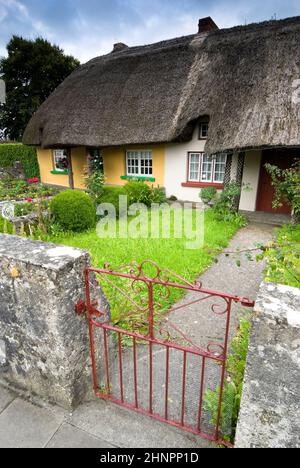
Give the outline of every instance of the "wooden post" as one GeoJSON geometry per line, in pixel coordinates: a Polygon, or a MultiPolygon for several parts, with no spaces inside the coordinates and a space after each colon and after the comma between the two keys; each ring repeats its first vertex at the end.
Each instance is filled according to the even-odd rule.
{"type": "Polygon", "coordinates": [[[74,190],[74,183],[73,168],[72,163],[71,148],[68,152],[68,165],[69,181],[69,185],[70,189],[74,190]]]}

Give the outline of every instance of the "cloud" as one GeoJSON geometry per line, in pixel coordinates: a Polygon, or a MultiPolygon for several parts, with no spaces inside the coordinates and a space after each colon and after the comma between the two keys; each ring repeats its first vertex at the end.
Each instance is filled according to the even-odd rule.
{"type": "Polygon", "coordinates": [[[77,57],[83,62],[95,56],[110,52],[115,42],[121,41],[131,45],[136,45],[154,42],[173,37],[195,33],[197,29],[198,18],[211,15],[220,27],[230,27],[235,25],[270,19],[275,14],[280,18],[300,14],[300,7],[299,0],[254,0],[250,2],[246,0],[68,0],[0,0],[0,55],[5,53],[5,45],[13,34],[31,38],[42,36],[59,45],[68,53],[77,57]]]}

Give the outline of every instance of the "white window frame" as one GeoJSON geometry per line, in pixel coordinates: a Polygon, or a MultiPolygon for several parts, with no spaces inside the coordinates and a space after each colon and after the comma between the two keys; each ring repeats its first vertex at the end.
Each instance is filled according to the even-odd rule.
{"type": "Polygon", "coordinates": [[[126,153],[126,175],[129,177],[134,177],[153,178],[153,154],[152,150],[127,150],[126,153]],[[133,160],[137,160],[139,164],[134,165],[128,163],[133,160]],[[137,167],[138,171],[133,173],[132,169],[137,167]],[[152,162],[146,166],[145,161],[152,162]],[[148,174],[146,173],[148,170],[148,174]],[[143,172],[144,169],[144,174],[143,172]]]}
{"type": "Polygon", "coordinates": [[[57,161],[57,157],[65,157],[68,161],[68,150],[66,149],[54,149],[53,152],[53,159],[54,171],[59,172],[67,172],[69,169],[68,165],[65,169],[64,167],[64,169],[57,166],[58,162],[57,161]]]}
{"type": "Polygon", "coordinates": [[[207,155],[203,152],[189,152],[188,157],[188,182],[196,182],[200,184],[210,184],[223,185],[225,177],[226,172],[227,154],[225,153],[220,153],[216,155],[212,155],[212,159],[211,176],[209,179],[203,179],[203,169],[205,162],[203,157],[207,155]],[[224,170],[220,173],[224,173],[224,177],[222,181],[216,179],[216,174],[217,176],[216,169],[218,163],[216,158],[219,156],[225,159],[220,163],[223,164],[224,170]],[[199,157],[199,165],[197,178],[191,177],[191,173],[196,173],[196,170],[192,170],[191,163],[191,156],[198,155],[199,157]]]}
{"type": "Polygon", "coordinates": [[[199,139],[202,140],[206,140],[208,137],[209,126],[209,122],[201,122],[199,126],[199,139]],[[206,134],[203,134],[203,127],[205,126],[207,127],[206,134]]]}
{"type": "Polygon", "coordinates": [[[200,178],[201,165],[202,161],[202,153],[200,152],[190,152],[188,156],[188,180],[191,182],[199,182],[200,178]],[[192,163],[194,164],[198,164],[198,170],[191,170],[191,168],[192,160],[191,162],[192,156],[198,156],[198,163],[194,162],[192,163]],[[197,178],[192,178],[191,176],[192,171],[194,173],[197,172],[198,175],[197,178]]]}

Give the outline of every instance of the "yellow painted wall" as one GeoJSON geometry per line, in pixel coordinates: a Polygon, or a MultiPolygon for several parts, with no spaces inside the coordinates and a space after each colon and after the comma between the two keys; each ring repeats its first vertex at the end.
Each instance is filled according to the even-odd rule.
{"type": "Polygon", "coordinates": [[[41,181],[42,183],[60,186],[67,187],[69,186],[69,180],[68,175],[61,175],[51,174],[51,171],[54,169],[53,164],[52,150],[45,150],[38,147],[37,151],[39,166],[40,167],[41,181]]]}
{"type": "MultiPolygon", "coordinates": [[[[129,146],[125,148],[109,148],[103,150],[104,167],[106,180],[106,185],[124,185],[127,181],[120,178],[126,175],[126,150],[151,150],[153,155],[153,176],[156,180],[155,183],[150,182],[150,184],[164,186],[165,182],[165,149],[164,145],[154,145],[150,146],[129,146]]],[[[37,151],[42,183],[66,187],[69,187],[69,180],[68,175],[54,174],[50,174],[53,169],[53,161],[52,150],[45,150],[38,147],[37,151]]],[[[85,175],[87,160],[87,153],[86,148],[81,147],[71,149],[73,171],[74,183],[75,188],[80,189],[85,189],[85,175]]]]}
{"type": "MultiPolygon", "coordinates": [[[[47,184],[55,185],[65,187],[69,187],[69,179],[68,175],[58,174],[51,174],[54,168],[53,163],[53,159],[52,150],[47,150],[39,148],[38,147],[37,152],[40,169],[41,177],[41,182],[47,184]]],[[[83,146],[78,148],[73,148],[71,151],[74,181],[74,185],[76,189],[85,189],[85,173],[87,161],[86,150],[83,146]]]]}
{"type": "Polygon", "coordinates": [[[108,148],[103,150],[104,168],[107,185],[123,185],[127,183],[127,181],[120,178],[126,175],[126,151],[131,150],[151,150],[153,155],[153,176],[156,180],[155,182],[150,184],[155,185],[164,186],[165,180],[165,149],[164,145],[149,145],[145,146],[129,146],[125,148],[108,148]]]}

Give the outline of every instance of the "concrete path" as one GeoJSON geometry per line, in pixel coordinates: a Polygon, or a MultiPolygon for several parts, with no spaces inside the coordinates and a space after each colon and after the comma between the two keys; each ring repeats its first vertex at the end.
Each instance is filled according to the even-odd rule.
{"type": "MultiPolygon", "coordinates": [[[[0,387],[0,448],[5,447],[75,447],[108,448],[112,447],[173,448],[207,448],[215,446],[194,436],[130,411],[103,401],[93,399],[82,405],[71,415],[59,408],[29,402],[0,387]]],[[[263,264],[249,262],[242,257],[240,269],[232,258],[221,255],[218,262],[200,277],[203,287],[254,299],[262,279],[263,264]]],[[[223,324],[211,310],[210,301],[204,306],[194,305],[172,314],[172,321],[199,345],[206,346],[209,341],[221,341],[224,334],[223,324]]],[[[269,241],[272,237],[273,226],[252,224],[241,230],[231,241],[228,250],[253,248],[256,243],[269,241]]],[[[201,369],[200,364],[196,360],[187,362],[187,399],[189,403],[186,409],[187,422],[194,420],[199,398],[199,377],[201,369]]],[[[170,373],[170,415],[178,418],[181,400],[182,356],[174,355],[170,373]]],[[[154,351],[154,403],[155,411],[161,413],[164,407],[165,383],[165,360],[160,349],[154,351]]],[[[138,382],[140,403],[147,408],[149,393],[149,380],[148,349],[138,347],[138,382]]],[[[218,382],[219,369],[212,367],[206,370],[207,388],[214,388],[218,382]]],[[[245,310],[234,306],[232,317],[230,335],[234,335],[240,317],[245,314],[245,310]]],[[[124,373],[129,372],[125,382],[132,381],[132,361],[131,350],[127,350],[128,360],[124,355],[124,373]]],[[[112,388],[118,394],[118,367],[111,370],[112,388]]],[[[189,293],[178,305],[195,300],[195,293],[189,293]]],[[[204,416],[203,424],[205,430],[209,430],[208,423],[204,416]]],[[[132,393],[132,387],[127,393],[132,393]]]]}

